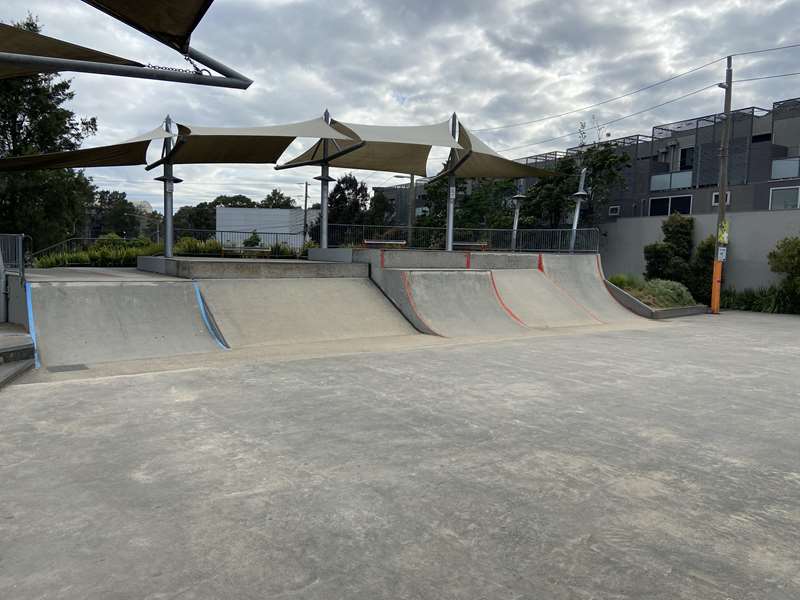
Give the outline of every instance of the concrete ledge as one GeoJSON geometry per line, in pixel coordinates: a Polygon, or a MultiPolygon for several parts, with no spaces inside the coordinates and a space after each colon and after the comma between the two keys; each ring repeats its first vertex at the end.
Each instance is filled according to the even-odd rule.
{"type": "Polygon", "coordinates": [[[139,257],[137,265],[140,270],[191,279],[253,279],[329,277],[368,277],[369,267],[365,264],[351,264],[339,262],[321,262],[298,260],[242,259],[204,258],[178,257],[168,259],[164,257],[139,257]]]}
{"type": "Polygon", "coordinates": [[[539,253],[515,253],[456,251],[451,252],[434,250],[392,249],[351,249],[352,261],[367,263],[389,269],[397,268],[402,269],[477,269],[481,270],[498,269],[536,269],[538,265],[539,253]]]}
{"type": "Polygon", "coordinates": [[[664,319],[681,317],[708,313],[708,307],[700,305],[662,309],[655,309],[645,304],[631,294],[609,282],[608,280],[604,280],[607,288],[613,297],[625,307],[640,316],[651,319],[664,319]]]}
{"type": "Polygon", "coordinates": [[[314,261],[320,261],[353,263],[353,248],[329,248],[325,249],[317,248],[310,248],[308,252],[308,259],[314,261]]]}

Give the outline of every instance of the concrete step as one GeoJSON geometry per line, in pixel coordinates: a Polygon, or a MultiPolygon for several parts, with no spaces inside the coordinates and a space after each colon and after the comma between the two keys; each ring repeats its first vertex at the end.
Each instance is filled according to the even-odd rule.
{"type": "Polygon", "coordinates": [[[27,359],[0,364],[0,390],[27,371],[34,367],[34,359],[27,359]]]}
{"type": "Polygon", "coordinates": [[[26,360],[33,359],[35,351],[32,341],[25,342],[6,345],[0,345],[0,365],[26,360]]]}

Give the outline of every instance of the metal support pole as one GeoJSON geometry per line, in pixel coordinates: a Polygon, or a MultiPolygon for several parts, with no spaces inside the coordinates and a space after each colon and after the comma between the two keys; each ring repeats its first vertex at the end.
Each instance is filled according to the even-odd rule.
{"type": "MultiPolygon", "coordinates": [[[[457,194],[455,173],[451,173],[448,177],[447,219],[446,234],[446,251],[453,251],[454,225],[454,215],[456,195],[457,194]]],[[[458,134],[458,120],[456,114],[453,114],[451,121],[451,134],[453,138],[457,140],[458,134]]]]}
{"type": "Polygon", "coordinates": [[[725,89],[724,110],[724,118],[721,143],[719,155],[719,184],[718,188],[719,198],[716,241],[712,280],[711,305],[711,314],[720,314],[721,287],[724,263],[727,258],[727,248],[729,241],[729,230],[726,218],[726,203],[728,187],[728,165],[731,124],[732,84],[733,79],[732,70],[732,56],[727,56],[726,78],[725,83],[719,85],[725,89]]]}
{"type": "Polygon", "coordinates": [[[570,245],[570,254],[574,253],[576,242],[577,232],[579,221],[582,201],[586,199],[587,195],[585,188],[585,181],[587,172],[587,168],[585,166],[581,171],[578,191],[573,196],[575,199],[576,203],[572,227],[570,245]]]}
{"type": "MultiPolygon", "coordinates": [[[[165,243],[164,256],[170,259],[173,255],[174,238],[173,215],[173,200],[174,184],[182,182],[181,179],[174,177],[172,163],[168,161],[163,161],[163,176],[154,179],[163,182],[164,190],[164,239],[165,243]]],[[[173,141],[171,137],[166,137],[163,144],[162,158],[167,157],[172,149],[173,141]]],[[[165,129],[168,133],[172,131],[172,120],[168,114],[165,119],[165,129]]]]}
{"type": "Polygon", "coordinates": [[[512,199],[514,203],[514,212],[512,230],[511,249],[514,253],[517,248],[517,236],[519,221],[520,210],[522,201],[525,199],[524,190],[525,180],[520,178],[517,182],[517,194],[512,199]]]}
{"type": "Polygon", "coordinates": [[[415,175],[410,173],[410,181],[408,195],[409,193],[408,202],[408,237],[407,242],[409,248],[412,247],[413,235],[413,229],[415,221],[416,196],[415,187],[415,175]]]}
{"type": "Polygon", "coordinates": [[[303,223],[303,244],[307,243],[308,229],[307,221],[308,201],[308,182],[305,182],[304,210],[303,223]]]}
{"type": "MultiPolygon", "coordinates": [[[[321,168],[321,175],[314,179],[321,181],[320,210],[320,248],[324,249],[328,248],[328,208],[329,182],[333,180],[329,175],[329,167],[327,160],[329,153],[329,140],[326,139],[322,141],[323,155],[323,162],[321,168]]],[[[323,116],[326,123],[330,125],[331,119],[329,111],[326,109],[323,116]]]]}

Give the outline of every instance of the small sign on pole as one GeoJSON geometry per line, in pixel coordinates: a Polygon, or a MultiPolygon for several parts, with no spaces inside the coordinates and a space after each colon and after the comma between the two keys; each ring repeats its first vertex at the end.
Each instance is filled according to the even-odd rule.
{"type": "Polygon", "coordinates": [[[722,245],[718,247],[718,249],[717,260],[721,262],[725,262],[727,258],[727,246],[722,246],[722,245]]]}

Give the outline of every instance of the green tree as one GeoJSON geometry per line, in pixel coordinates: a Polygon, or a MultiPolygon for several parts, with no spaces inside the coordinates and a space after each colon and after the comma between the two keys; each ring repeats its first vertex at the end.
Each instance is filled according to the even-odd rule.
{"type": "Polygon", "coordinates": [[[242,208],[255,208],[259,205],[245,195],[220,195],[210,202],[202,202],[192,206],[183,206],[175,213],[173,220],[175,229],[184,230],[201,230],[212,231],[216,230],[216,208],[220,206],[242,208]]]}
{"type": "Polygon", "coordinates": [[[365,224],[380,226],[391,224],[391,220],[394,214],[394,203],[380,190],[374,192],[369,204],[369,208],[363,218],[365,224]]]}
{"type": "Polygon", "coordinates": [[[357,180],[351,173],[339,178],[329,197],[328,217],[331,224],[354,224],[363,222],[370,198],[366,184],[357,180]]]}
{"type": "Polygon", "coordinates": [[[541,227],[558,228],[563,224],[574,207],[574,201],[572,196],[577,190],[579,179],[579,169],[573,156],[563,157],[557,164],[554,175],[539,180],[529,189],[522,204],[520,213],[522,227],[541,227]]]}
{"type": "Polygon", "coordinates": [[[259,203],[259,207],[264,208],[289,209],[297,207],[294,201],[291,197],[284,194],[279,188],[275,188],[259,203]]]}
{"type": "Polygon", "coordinates": [[[473,188],[470,194],[466,195],[458,207],[454,219],[457,227],[472,228],[487,228],[496,229],[511,228],[513,220],[513,211],[510,198],[516,194],[516,185],[510,180],[479,180],[473,188]]]}
{"type": "Polygon", "coordinates": [[[581,165],[587,168],[586,187],[589,193],[587,211],[582,211],[582,217],[586,217],[586,225],[595,225],[600,217],[607,214],[607,207],[613,194],[625,189],[625,179],[622,172],[624,168],[630,166],[630,157],[625,153],[619,153],[612,144],[600,142],[591,146],[581,153],[581,165]]]}
{"type": "MultiPolygon", "coordinates": [[[[0,157],[8,157],[76,149],[86,137],[95,133],[97,126],[95,118],[82,119],[63,106],[75,97],[70,81],[58,79],[57,74],[38,74],[32,76],[11,78],[0,80],[0,157]]],[[[26,233],[32,236],[36,247],[41,247],[59,242],[68,236],[80,234],[93,200],[94,189],[90,180],[80,172],[65,170],[0,173],[0,231],[26,233]]],[[[39,34],[41,27],[30,15],[25,21],[14,25],[39,34]]]]}
{"type": "Polygon", "coordinates": [[[141,212],[127,199],[126,192],[103,190],[96,193],[95,214],[100,223],[100,234],[114,233],[122,237],[137,237],[140,232],[141,212]]]}

